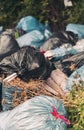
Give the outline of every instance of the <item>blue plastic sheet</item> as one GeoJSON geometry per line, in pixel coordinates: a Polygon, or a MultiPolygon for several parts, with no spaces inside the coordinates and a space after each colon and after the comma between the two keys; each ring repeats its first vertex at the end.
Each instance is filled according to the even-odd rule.
{"type": "Polygon", "coordinates": [[[70,31],[76,34],[78,34],[78,38],[80,39],[84,38],[84,25],[78,24],[68,24],[66,27],[66,31],[70,31]]]}

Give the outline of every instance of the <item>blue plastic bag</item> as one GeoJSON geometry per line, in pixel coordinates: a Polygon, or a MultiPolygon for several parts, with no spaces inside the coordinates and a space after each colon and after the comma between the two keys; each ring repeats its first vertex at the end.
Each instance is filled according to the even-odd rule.
{"type": "Polygon", "coordinates": [[[36,48],[37,48],[43,44],[44,40],[45,39],[43,34],[39,31],[37,30],[33,30],[35,31],[31,31],[30,33],[27,33],[20,37],[15,40],[18,42],[18,43],[20,47],[27,46],[32,46],[36,48]]]}
{"type": "Polygon", "coordinates": [[[76,84],[80,84],[80,81],[84,82],[84,64],[83,66],[73,72],[70,77],[66,80],[66,89],[69,90],[70,90],[73,85],[76,84]]]}
{"type": "Polygon", "coordinates": [[[16,39],[20,47],[29,45],[37,48],[41,46],[51,35],[52,37],[52,34],[50,30],[49,31],[48,27],[39,22],[37,19],[31,16],[27,16],[23,18],[22,18],[17,25],[16,28],[24,30],[27,34],[23,35],[24,36],[17,38],[19,39],[16,39]]]}
{"type": "Polygon", "coordinates": [[[47,29],[49,28],[45,25],[44,25],[38,21],[35,17],[31,16],[27,16],[22,18],[21,18],[16,27],[16,28],[24,30],[25,32],[29,32],[33,30],[38,30],[42,32],[44,32],[45,29],[47,29]]]}
{"type": "Polygon", "coordinates": [[[57,114],[59,115],[59,114],[63,117],[65,118],[66,116],[66,111],[64,106],[61,101],[52,97],[47,96],[43,96],[43,95],[41,96],[37,96],[21,104],[12,110],[10,111],[0,113],[0,130],[66,130],[67,126],[67,125],[61,118],[57,117],[54,116],[53,113],[58,112],[57,114]]]}

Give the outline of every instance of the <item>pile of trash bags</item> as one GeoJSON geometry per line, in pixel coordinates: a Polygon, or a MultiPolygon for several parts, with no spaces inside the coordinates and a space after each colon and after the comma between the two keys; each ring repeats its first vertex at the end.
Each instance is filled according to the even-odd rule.
{"type": "MultiPolygon", "coordinates": [[[[45,81],[45,82],[42,87],[49,91],[54,95],[58,93],[59,91],[61,95],[66,95],[66,93],[70,91],[73,85],[77,83],[80,84],[80,80],[83,85],[84,81],[84,29],[84,25],[76,24],[69,24],[66,26],[66,30],[62,30],[55,32],[50,31],[50,27],[45,25],[32,16],[27,16],[23,18],[17,23],[17,24],[15,28],[11,29],[8,29],[4,31],[2,26],[0,26],[0,74],[1,78],[4,74],[4,78],[3,81],[9,76],[15,75],[14,76],[14,77],[10,79],[13,80],[13,78],[18,77],[22,80],[26,82],[30,79],[41,79],[45,81]]],[[[67,126],[66,122],[71,123],[65,118],[66,114],[66,111],[64,107],[59,100],[56,99],[51,97],[43,96],[38,96],[27,101],[13,109],[6,105],[5,107],[4,105],[4,110],[10,110],[10,111],[0,113],[0,130],[19,130],[23,129],[40,130],[38,129],[45,130],[59,130],[66,130],[67,126]],[[5,122],[3,124],[2,122],[5,118],[5,122]],[[56,117],[56,112],[59,116],[56,117]],[[52,108],[54,110],[51,112],[52,108]]],[[[2,101],[3,96],[1,96],[2,94],[6,98],[7,93],[10,98],[11,98],[10,94],[16,90],[20,92],[21,89],[17,88],[13,88],[16,86],[11,86],[10,89],[3,87],[2,83],[0,81],[0,108],[1,112],[3,110],[2,101]]],[[[9,100],[12,102],[12,99],[9,100]]]]}

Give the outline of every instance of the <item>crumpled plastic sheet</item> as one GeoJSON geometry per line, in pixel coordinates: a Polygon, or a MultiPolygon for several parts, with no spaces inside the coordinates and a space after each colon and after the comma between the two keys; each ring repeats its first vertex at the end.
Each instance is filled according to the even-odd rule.
{"type": "Polygon", "coordinates": [[[16,92],[20,95],[20,94],[23,90],[23,89],[11,86],[10,88],[10,86],[8,87],[3,85],[2,90],[2,97],[4,101],[2,104],[2,108],[4,112],[5,111],[10,110],[14,108],[13,100],[14,96],[15,91],[16,92]]]}

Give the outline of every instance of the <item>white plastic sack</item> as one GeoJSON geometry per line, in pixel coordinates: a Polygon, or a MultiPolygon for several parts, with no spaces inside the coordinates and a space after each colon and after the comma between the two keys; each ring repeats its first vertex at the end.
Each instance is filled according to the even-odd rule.
{"type": "Polygon", "coordinates": [[[80,81],[84,82],[84,65],[72,73],[70,77],[68,79],[67,77],[66,84],[66,90],[70,90],[73,85],[76,84],[80,84],[80,81]]]}
{"type": "Polygon", "coordinates": [[[64,106],[61,101],[52,97],[44,96],[37,96],[25,102],[14,109],[13,110],[1,113],[0,114],[0,130],[66,130],[67,126],[65,122],[70,122],[66,119],[65,118],[66,114],[66,110],[65,110],[64,106]],[[57,111],[56,110],[58,111],[57,112],[61,115],[60,119],[59,117],[55,117],[53,114],[53,113],[57,111]],[[61,118],[62,117],[63,117],[64,116],[65,123],[61,118]]]}

